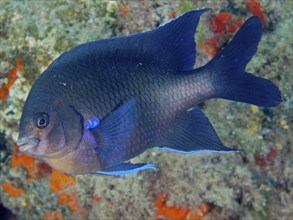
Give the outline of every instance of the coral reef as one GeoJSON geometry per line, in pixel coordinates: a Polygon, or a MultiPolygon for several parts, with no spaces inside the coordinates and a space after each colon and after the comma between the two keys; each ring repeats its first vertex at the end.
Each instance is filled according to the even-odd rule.
{"type": "Polygon", "coordinates": [[[116,1],[96,0],[82,1],[13,1],[1,0],[0,15],[1,24],[0,32],[0,204],[6,207],[19,218],[40,219],[190,219],[289,219],[293,215],[292,206],[292,188],[293,184],[292,169],[292,55],[292,1],[288,0],[267,1],[263,0],[238,0],[234,1],[194,0],[172,1],[162,0],[116,1]],[[68,176],[49,167],[43,162],[19,152],[15,142],[18,132],[18,124],[24,102],[33,82],[46,67],[61,53],[73,46],[97,39],[125,35],[153,28],[190,9],[205,7],[213,9],[201,17],[195,38],[197,43],[197,67],[205,64],[227,44],[244,20],[253,15],[259,16],[263,23],[263,35],[256,54],[247,67],[247,71],[274,81],[281,89],[283,102],[277,108],[259,108],[254,106],[222,100],[209,100],[201,106],[221,137],[225,145],[240,149],[240,153],[218,154],[178,155],[174,153],[150,150],[131,161],[136,162],[150,162],[158,166],[159,171],[146,171],[123,177],[112,177],[96,175],[68,176]]]}

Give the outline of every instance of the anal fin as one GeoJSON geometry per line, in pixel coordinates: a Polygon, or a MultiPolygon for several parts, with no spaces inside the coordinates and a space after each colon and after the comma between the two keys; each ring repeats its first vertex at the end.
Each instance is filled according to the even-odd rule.
{"type": "Polygon", "coordinates": [[[173,128],[171,128],[169,132],[164,139],[161,147],[156,148],[160,150],[165,150],[177,153],[188,154],[193,154],[203,152],[225,152],[238,151],[238,150],[226,147],[222,143],[216,132],[206,116],[204,114],[199,108],[195,108],[182,114],[176,121],[173,128]]]}
{"type": "Polygon", "coordinates": [[[108,168],[102,171],[97,171],[96,174],[108,175],[113,176],[118,176],[132,174],[136,172],[137,172],[148,169],[152,169],[156,170],[156,168],[153,164],[137,163],[139,164],[125,163],[121,163],[123,164],[116,165],[108,168]]]}

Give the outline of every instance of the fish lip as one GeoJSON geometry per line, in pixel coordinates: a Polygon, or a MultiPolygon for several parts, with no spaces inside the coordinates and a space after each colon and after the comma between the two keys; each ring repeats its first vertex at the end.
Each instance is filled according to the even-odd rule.
{"type": "Polygon", "coordinates": [[[19,147],[19,150],[23,152],[29,151],[30,150],[38,146],[38,145],[40,141],[38,138],[32,137],[22,137],[24,138],[19,138],[16,143],[19,147]]]}

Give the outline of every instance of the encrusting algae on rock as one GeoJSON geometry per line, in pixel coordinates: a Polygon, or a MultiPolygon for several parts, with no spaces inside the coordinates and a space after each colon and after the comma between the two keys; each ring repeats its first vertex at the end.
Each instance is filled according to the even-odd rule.
{"type": "Polygon", "coordinates": [[[0,88],[6,83],[8,70],[13,66],[16,57],[21,57],[26,71],[23,76],[22,71],[9,90],[9,96],[3,103],[0,99],[0,144],[1,152],[5,149],[2,136],[6,139],[6,157],[0,161],[0,189],[1,203],[19,217],[30,219],[49,219],[70,220],[74,218],[103,219],[133,218],[138,219],[171,219],[176,210],[188,219],[192,213],[185,215],[187,209],[196,210],[196,204],[208,204],[208,211],[203,219],[289,219],[292,215],[292,166],[291,151],[292,121],[290,117],[292,110],[292,80],[291,69],[291,46],[292,38],[287,31],[292,29],[291,13],[292,1],[239,0],[229,1],[186,0],[182,1],[153,0],[127,1],[123,4],[117,1],[103,1],[102,5],[95,1],[85,1],[78,3],[71,1],[62,0],[58,1],[39,1],[32,5],[30,1],[4,1],[0,11],[0,19],[3,23],[4,32],[0,31],[1,58],[0,63],[1,73],[0,88]],[[186,11],[201,8],[214,8],[202,20],[195,37],[200,37],[200,41],[196,40],[198,57],[196,68],[207,62],[207,57],[211,57],[215,48],[219,52],[229,41],[234,33],[230,32],[214,33],[210,25],[210,20],[221,13],[229,13],[231,18],[225,28],[239,19],[243,21],[261,10],[264,17],[264,32],[256,55],[248,67],[248,71],[272,80],[282,89],[283,103],[275,109],[261,108],[256,107],[258,111],[252,111],[250,106],[228,102],[212,100],[207,102],[202,106],[212,122],[216,122],[216,129],[227,145],[242,150],[236,155],[200,155],[184,157],[168,153],[162,153],[155,150],[139,156],[132,162],[147,161],[158,164],[159,172],[139,173],[132,176],[119,178],[87,175],[71,177],[75,183],[66,187],[62,190],[52,191],[50,187],[50,179],[54,171],[43,163],[26,158],[12,150],[13,143],[17,137],[17,126],[22,107],[32,83],[53,59],[73,45],[77,45],[83,42],[114,36],[120,36],[153,28],[186,11]],[[10,187],[6,180],[14,187],[24,191],[14,198],[3,190],[2,184],[10,187]],[[207,52],[203,46],[205,39],[213,38],[223,33],[224,39],[220,41],[216,39],[207,52]],[[82,213],[83,209],[87,210],[86,214],[77,215],[74,206],[82,213]],[[70,194],[58,200],[58,193],[70,194]],[[71,206],[59,204],[72,200],[71,206]],[[11,168],[12,158],[17,165],[11,168]],[[248,8],[257,6],[254,12],[248,8]]]}

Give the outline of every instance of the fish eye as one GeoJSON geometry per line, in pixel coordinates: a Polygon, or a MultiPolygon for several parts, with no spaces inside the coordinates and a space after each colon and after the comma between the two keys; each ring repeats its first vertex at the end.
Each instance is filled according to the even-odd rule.
{"type": "Polygon", "coordinates": [[[45,113],[40,112],[40,113],[35,114],[34,117],[34,123],[38,129],[39,128],[42,129],[47,127],[49,123],[49,116],[45,113]]]}

